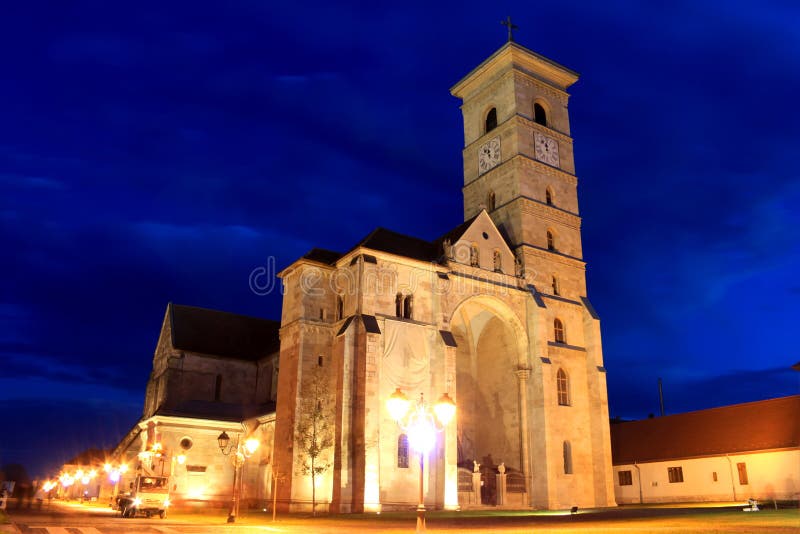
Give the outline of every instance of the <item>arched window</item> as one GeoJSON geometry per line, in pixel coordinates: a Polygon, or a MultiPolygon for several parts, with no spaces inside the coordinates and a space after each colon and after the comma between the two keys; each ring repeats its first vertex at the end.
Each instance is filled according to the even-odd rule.
{"type": "Polygon", "coordinates": [[[553,205],[553,197],[552,192],[549,187],[546,190],[546,204],[549,205],[553,205]]]}
{"type": "Polygon", "coordinates": [[[502,258],[501,254],[499,250],[494,250],[493,257],[493,263],[494,271],[498,272],[502,272],[502,258]]]}
{"type": "Polygon", "coordinates": [[[566,343],[565,338],[565,332],[563,324],[560,319],[556,318],[554,321],[554,338],[557,343],[566,343]]]}
{"type": "Polygon", "coordinates": [[[559,289],[558,280],[556,276],[552,276],[552,289],[553,295],[559,295],[559,289]]]}
{"type": "Polygon", "coordinates": [[[563,452],[564,474],[573,474],[572,458],[571,449],[571,445],[569,441],[563,441],[563,452]]]}
{"type": "Polygon", "coordinates": [[[408,438],[406,434],[402,434],[398,437],[397,448],[397,468],[409,468],[409,447],[408,438]]]}
{"type": "Polygon", "coordinates": [[[485,133],[489,132],[497,127],[497,113],[496,108],[492,108],[488,113],[485,120],[485,133]]]}
{"type": "Polygon", "coordinates": [[[337,296],[337,312],[336,319],[339,320],[343,319],[343,299],[341,296],[337,296]]]}
{"type": "Polygon", "coordinates": [[[490,190],[487,195],[486,204],[486,210],[490,212],[494,210],[495,208],[495,194],[494,192],[490,190]]]}
{"type": "Polygon", "coordinates": [[[557,373],[557,384],[558,404],[562,406],[570,406],[569,397],[569,387],[567,374],[560,368],[557,373]]]}
{"type": "Polygon", "coordinates": [[[475,267],[479,266],[479,250],[477,244],[472,244],[470,250],[470,265],[475,267]]]}
{"type": "Polygon", "coordinates": [[[540,125],[547,126],[547,119],[546,112],[543,106],[538,103],[534,103],[533,110],[534,108],[534,121],[540,125]]]}
{"type": "Polygon", "coordinates": [[[404,298],[403,303],[403,318],[408,319],[412,319],[413,309],[413,295],[409,295],[404,298]]]}
{"type": "Polygon", "coordinates": [[[548,230],[546,235],[547,241],[547,249],[551,251],[555,251],[555,239],[552,231],[548,230]]]}
{"type": "Polygon", "coordinates": [[[402,317],[403,315],[403,296],[401,293],[397,293],[396,298],[396,317],[402,317]]]}

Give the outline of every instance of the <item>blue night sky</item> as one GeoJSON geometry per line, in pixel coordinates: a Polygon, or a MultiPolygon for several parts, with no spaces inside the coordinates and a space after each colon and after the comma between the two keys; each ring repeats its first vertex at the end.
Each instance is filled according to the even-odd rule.
{"type": "Polygon", "coordinates": [[[516,41],[582,74],[570,102],[590,299],[601,315],[611,415],[637,419],[658,410],[657,379],[662,376],[668,414],[798,393],[797,345],[800,256],[800,107],[800,9],[795,2],[416,2],[289,6],[290,2],[162,3],[55,2],[6,4],[0,23],[3,81],[0,87],[0,238],[4,254],[0,274],[0,465],[20,461],[41,475],[89,445],[112,446],[138,419],[161,321],[168,301],[275,319],[280,318],[280,293],[258,296],[249,290],[248,274],[273,258],[280,269],[315,246],[344,252],[377,226],[432,240],[462,221],[462,121],[458,102],[447,90],[506,41],[500,21],[510,14],[520,27],[516,41]]]}

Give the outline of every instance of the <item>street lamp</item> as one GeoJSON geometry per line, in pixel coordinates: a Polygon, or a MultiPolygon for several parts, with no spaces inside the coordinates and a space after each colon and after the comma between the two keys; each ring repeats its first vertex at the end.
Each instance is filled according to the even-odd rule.
{"type": "Polygon", "coordinates": [[[425,509],[423,491],[424,467],[424,457],[434,446],[436,442],[436,434],[443,431],[445,426],[450,422],[455,414],[456,408],[455,402],[445,392],[432,408],[425,402],[422,392],[414,408],[401,389],[397,388],[393,394],[387,399],[386,406],[391,416],[402,430],[407,434],[410,446],[419,453],[420,468],[419,473],[419,500],[417,510],[417,517],[416,532],[422,532],[426,530],[425,509]]]}
{"type": "Polygon", "coordinates": [[[240,443],[238,433],[236,444],[230,444],[230,438],[224,430],[218,437],[218,444],[221,452],[226,456],[230,455],[235,450],[235,454],[231,456],[231,460],[234,466],[234,475],[232,491],[232,500],[231,507],[227,521],[229,523],[235,522],[239,507],[239,495],[242,483],[241,470],[244,463],[259,447],[259,441],[255,438],[251,437],[245,440],[244,444],[240,443]]]}

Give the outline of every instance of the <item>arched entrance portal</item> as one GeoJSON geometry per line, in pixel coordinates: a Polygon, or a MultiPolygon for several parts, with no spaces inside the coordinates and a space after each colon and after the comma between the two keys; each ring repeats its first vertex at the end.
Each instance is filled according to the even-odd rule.
{"type": "Polygon", "coordinates": [[[457,417],[458,461],[460,465],[471,469],[475,461],[490,469],[503,462],[509,471],[524,471],[521,446],[519,392],[516,371],[521,367],[526,367],[527,337],[518,319],[506,304],[493,297],[471,297],[458,306],[451,320],[451,330],[457,342],[456,377],[456,390],[459,408],[457,417]]]}

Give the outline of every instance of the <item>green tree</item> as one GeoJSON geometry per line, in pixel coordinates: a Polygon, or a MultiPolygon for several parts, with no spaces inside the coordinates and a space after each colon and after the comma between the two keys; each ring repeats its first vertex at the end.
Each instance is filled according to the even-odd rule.
{"type": "Polygon", "coordinates": [[[316,481],[318,476],[326,472],[332,466],[328,452],[334,443],[334,434],[332,425],[333,413],[329,378],[325,373],[325,369],[320,366],[315,366],[305,382],[305,387],[302,391],[295,434],[295,441],[301,454],[300,475],[311,476],[312,490],[312,515],[316,516],[316,481]]]}

